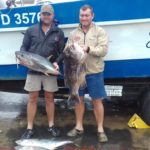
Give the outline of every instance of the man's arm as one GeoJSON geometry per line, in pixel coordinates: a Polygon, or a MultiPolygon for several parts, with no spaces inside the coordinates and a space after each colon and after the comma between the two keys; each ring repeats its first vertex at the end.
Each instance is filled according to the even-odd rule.
{"type": "Polygon", "coordinates": [[[64,34],[61,30],[60,35],[58,46],[58,49],[60,54],[58,58],[57,58],[55,62],[58,64],[63,60],[63,52],[65,45],[65,41],[64,34]]]}
{"type": "Polygon", "coordinates": [[[107,54],[108,50],[108,37],[106,33],[103,29],[101,29],[98,35],[98,43],[96,47],[90,46],[89,45],[88,53],[94,56],[103,57],[107,54]]]}
{"type": "Polygon", "coordinates": [[[23,40],[20,50],[23,51],[28,51],[28,48],[29,50],[31,40],[30,33],[29,29],[27,29],[25,34],[23,40]]]}

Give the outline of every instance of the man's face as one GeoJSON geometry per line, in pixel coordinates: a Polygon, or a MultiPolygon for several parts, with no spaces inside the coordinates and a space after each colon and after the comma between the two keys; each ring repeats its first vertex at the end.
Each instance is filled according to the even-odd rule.
{"type": "Polygon", "coordinates": [[[91,24],[92,20],[94,17],[94,15],[91,11],[91,9],[88,9],[84,10],[80,9],[80,16],[79,17],[81,25],[87,27],[85,26],[89,26],[91,24]]]}
{"type": "Polygon", "coordinates": [[[50,25],[52,23],[54,16],[54,14],[52,13],[47,12],[43,12],[43,14],[42,12],[40,18],[43,23],[47,25],[50,25]]]}

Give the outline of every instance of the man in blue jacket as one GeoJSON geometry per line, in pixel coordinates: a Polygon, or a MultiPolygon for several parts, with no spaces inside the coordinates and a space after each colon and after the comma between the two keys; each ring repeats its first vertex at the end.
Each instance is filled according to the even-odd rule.
{"type": "MultiPolygon", "coordinates": [[[[25,34],[22,45],[20,50],[23,51],[27,51],[38,54],[46,58],[50,56],[52,56],[50,60],[52,62],[56,69],[60,69],[58,64],[62,61],[63,55],[62,57],[62,52],[64,48],[65,44],[64,39],[64,34],[61,29],[60,29],[55,25],[54,20],[54,10],[52,6],[50,5],[43,5],[41,8],[40,19],[40,23],[36,25],[34,25],[28,28],[25,34]]],[[[25,90],[29,92],[29,98],[27,106],[27,129],[22,136],[22,138],[28,139],[32,137],[34,134],[33,126],[34,120],[36,114],[37,106],[37,102],[39,94],[40,89],[41,91],[41,87],[42,85],[45,92],[45,94],[46,110],[48,118],[48,132],[53,136],[58,136],[60,135],[60,131],[54,126],[54,113],[55,109],[54,102],[54,94],[58,89],[57,81],[57,77],[55,76],[47,76],[39,72],[33,71],[34,70],[29,70],[26,81],[25,86],[25,90]]]]}

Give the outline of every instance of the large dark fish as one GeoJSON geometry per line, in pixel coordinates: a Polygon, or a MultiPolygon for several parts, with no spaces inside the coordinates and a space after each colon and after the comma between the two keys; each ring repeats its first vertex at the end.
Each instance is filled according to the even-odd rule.
{"type": "Polygon", "coordinates": [[[81,47],[76,43],[72,44],[74,45],[68,45],[64,50],[64,70],[65,82],[70,91],[70,95],[68,99],[68,105],[71,107],[75,105],[75,104],[80,102],[80,100],[78,92],[81,87],[85,86],[85,71],[86,67],[84,62],[86,57],[86,55],[81,47]]]}
{"type": "Polygon", "coordinates": [[[53,75],[58,75],[60,74],[58,70],[56,70],[51,62],[49,62],[49,60],[37,54],[32,53],[24,51],[16,51],[15,53],[16,57],[20,62],[23,65],[33,70],[41,72],[45,74],[46,75],[52,74],[53,75]]]}

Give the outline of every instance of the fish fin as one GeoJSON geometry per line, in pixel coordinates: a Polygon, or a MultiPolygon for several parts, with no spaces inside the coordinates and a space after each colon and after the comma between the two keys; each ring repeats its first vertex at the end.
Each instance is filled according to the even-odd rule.
{"type": "Polygon", "coordinates": [[[80,100],[79,95],[70,95],[68,99],[67,104],[69,108],[73,108],[76,104],[80,103],[80,100]]]}
{"type": "Polygon", "coordinates": [[[73,140],[73,144],[77,147],[82,147],[83,137],[81,136],[79,136],[74,139],[73,140]]]}
{"type": "Polygon", "coordinates": [[[80,89],[85,89],[87,86],[86,81],[82,81],[82,83],[80,85],[80,89]]]}
{"type": "Polygon", "coordinates": [[[46,58],[49,60],[50,60],[52,56],[51,54],[49,57],[46,58]]]}
{"type": "Polygon", "coordinates": [[[80,85],[80,90],[84,90],[87,86],[86,85],[82,85],[81,87],[80,85]]]}

